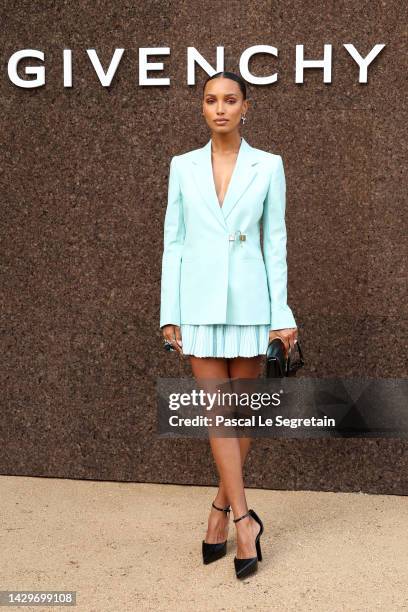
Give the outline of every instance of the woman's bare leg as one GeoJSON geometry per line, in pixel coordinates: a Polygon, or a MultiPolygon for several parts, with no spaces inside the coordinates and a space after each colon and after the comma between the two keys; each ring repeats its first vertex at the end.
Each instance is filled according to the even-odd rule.
{"type": "MultiPolygon", "coordinates": [[[[253,358],[244,358],[240,357],[227,359],[229,376],[231,379],[238,378],[258,378],[261,372],[261,358],[260,356],[253,358]]],[[[243,470],[245,461],[251,446],[252,438],[239,437],[238,440],[240,446],[241,460],[241,465],[243,470]]],[[[215,503],[225,508],[229,503],[223,482],[220,479],[219,487],[215,503]]],[[[234,388],[233,381],[232,379],[232,388],[234,388]]]]}
{"type": "MultiPolygon", "coordinates": [[[[242,468],[241,446],[237,437],[223,438],[210,436],[210,444],[223,488],[223,494],[230,504],[235,518],[246,513],[248,509],[245,495],[242,468]]],[[[259,375],[261,357],[245,358],[237,358],[230,360],[219,358],[199,358],[191,356],[191,363],[194,377],[201,379],[218,378],[222,379],[234,377],[247,378],[253,378],[259,375]],[[230,361],[236,362],[231,365],[230,361]]],[[[237,542],[238,546],[237,557],[242,558],[256,555],[254,541],[259,529],[258,524],[250,517],[237,523],[237,542]]],[[[212,542],[225,540],[225,524],[227,519],[224,514],[212,508],[209,519],[209,527],[207,533],[206,540],[215,534],[216,539],[211,539],[212,542]],[[224,523],[224,530],[221,528],[224,523]]],[[[251,443],[244,442],[243,447],[247,452],[251,443]]]]}
{"type": "MultiPolygon", "coordinates": [[[[194,377],[199,381],[204,379],[204,385],[200,384],[200,386],[204,386],[206,391],[215,391],[206,379],[229,379],[227,359],[221,358],[202,358],[190,356],[191,365],[194,377]]],[[[215,509],[211,506],[206,535],[204,541],[208,543],[216,543],[225,541],[228,535],[229,515],[220,511],[215,509]]],[[[224,508],[228,506],[229,502],[225,500],[222,492],[213,500],[216,506],[224,508]]]]}
{"type": "MultiPolygon", "coordinates": [[[[251,516],[240,521],[235,524],[237,531],[237,557],[242,558],[253,557],[257,554],[254,542],[259,530],[259,525],[251,516]]],[[[234,379],[254,379],[259,377],[261,370],[262,357],[260,355],[250,358],[239,357],[230,360],[229,367],[229,371],[233,387],[234,385],[234,379]]],[[[239,440],[242,448],[245,452],[244,462],[252,443],[252,438],[245,438],[241,437],[239,440]]],[[[231,500],[231,505],[233,509],[234,519],[246,513],[248,509],[245,495],[245,491],[242,492],[245,500],[245,508],[237,514],[231,500]]],[[[241,387],[237,384],[237,393],[241,387]]]]}

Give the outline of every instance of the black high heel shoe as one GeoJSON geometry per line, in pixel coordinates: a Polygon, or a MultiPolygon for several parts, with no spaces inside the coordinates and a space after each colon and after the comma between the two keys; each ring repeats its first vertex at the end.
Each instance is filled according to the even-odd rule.
{"type": "Polygon", "coordinates": [[[263,523],[254,510],[250,509],[247,513],[232,521],[235,523],[248,516],[250,516],[260,525],[260,529],[256,537],[255,541],[257,556],[248,558],[240,558],[234,557],[234,561],[236,576],[238,578],[244,578],[255,572],[258,566],[258,560],[262,562],[262,556],[260,542],[260,537],[264,530],[263,523]]]}
{"type": "MultiPolygon", "coordinates": [[[[202,547],[203,563],[208,564],[219,559],[225,555],[227,550],[227,539],[223,542],[219,543],[206,543],[203,539],[202,543],[202,547]]],[[[212,501],[212,507],[227,514],[231,509],[229,505],[227,508],[219,508],[212,501]]]]}

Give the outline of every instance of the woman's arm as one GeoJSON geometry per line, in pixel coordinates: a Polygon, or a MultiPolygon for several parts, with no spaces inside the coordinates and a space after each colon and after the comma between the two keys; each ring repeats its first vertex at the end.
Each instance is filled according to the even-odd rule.
{"type": "Polygon", "coordinates": [[[179,326],[181,321],[180,312],[180,277],[181,255],[185,237],[185,229],[181,196],[180,186],[177,168],[176,155],[171,160],[170,167],[168,189],[168,200],[164,224],[164,246],[162,260],[161,295],[160,320],[160,327],[171,324],[179,326]]]}
{"type": "Polygon", "coordinates": [[[287,263],[286,258],[287,254],[286,245],[287,237],[285,219],[286,197],[286,184],[282,157],[278,156],[274,166],[268,191],[264,204],[263,221],[263,250],[268,282],[271,305],[271,318],[270,329],[274,330],[297,327],[292,311],[287,303],[287,263]]]}

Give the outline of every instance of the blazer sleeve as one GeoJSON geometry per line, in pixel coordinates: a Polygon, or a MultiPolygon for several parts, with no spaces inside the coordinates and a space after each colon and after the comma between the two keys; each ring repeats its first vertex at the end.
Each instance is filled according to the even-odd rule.
{"type": "Polygon", "coordinates": [[[287,237],[285,219],[286,197],[286,182],[282,157],[279,156],[272,171],[270,184],[264,204],[263,219],[263,249],[271,306],[271,315],[270,330],[297,327],[291,308],[287,305],[287,251],[286,247],[287,237]]]}
{"type": "Polygon", "coordinates": [[[180,309],[180,279],[181,257],[185,236],[185,227],[183,213],[182,201],[176,156],[171,159],[169,175],[167,206],[164,223],[164,244],[162,260],[161,289],[160,324],[160,328],[167,324],[180,325],[181,320],[180,309]]]}

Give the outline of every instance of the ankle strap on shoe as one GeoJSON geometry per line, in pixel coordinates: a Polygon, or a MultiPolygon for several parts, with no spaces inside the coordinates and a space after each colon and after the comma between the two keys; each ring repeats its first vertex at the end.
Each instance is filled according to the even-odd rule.
{"type": "Polygon", "coordinates": [[[252,516],[251,515],[249,510],[248,512],[241,516],[241,517],[234,519],[233,520],[234,524],[235,523],[248,516],[252,516]]]}
{"type": "Polygon", "coordinates": [[[212,501],[212,506],[216,509],[220,511],[222,511],[226,513],[229,513],[231,509],[230,506],[225,507],[227,508],[223,508],[217,507],[212,501]]]}

